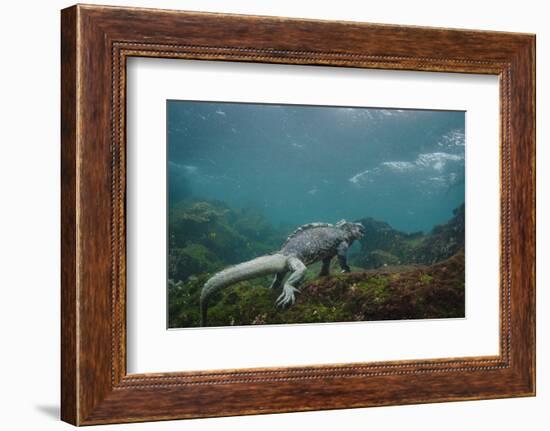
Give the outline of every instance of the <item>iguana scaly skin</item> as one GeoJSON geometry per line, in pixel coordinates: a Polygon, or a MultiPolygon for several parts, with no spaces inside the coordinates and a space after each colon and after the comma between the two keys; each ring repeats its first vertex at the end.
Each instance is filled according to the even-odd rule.
{"type": "Polygon", "coordinates": [[[337,255],[342,272],[350,272],[346,257],[348,249],[353,242],[363,237],[365,230],[361,224],[348,222],[343,220],[334,225],[326,223],[313,223],[304,225],[295,230],[287,239],[280,250],[273,254],[259,257],[225,269],[217,273],[206,282],[202,289],[200,301],[201,313],[201,326],[206,326],[208,299],[214,292],[244,280],[271,274],[276,274],[270,288],[279,288],[283,285],[282,292],[276,300],[276,305],[283,307],[295,302],[295,293],[299,291],[297,287],[304,278],[306,266],[318,261],[322,261],[322,267],[320,275],[328,275],[332,258],[337,255]],[[287,280],[283,283],[288,272],[292,272],[287,280]]]}

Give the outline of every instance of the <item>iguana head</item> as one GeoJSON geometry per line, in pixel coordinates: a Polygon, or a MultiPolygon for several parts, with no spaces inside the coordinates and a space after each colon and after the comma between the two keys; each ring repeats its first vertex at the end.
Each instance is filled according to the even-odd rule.
{"type": "Polygon", "coordinates": [[[365,230],[364,226],[360,223],[347,222],[346,220],[341,220],[335,225],[344,231],[348,237],[350,241],[357,240],[361,239],[365,234],[365,230]]]}

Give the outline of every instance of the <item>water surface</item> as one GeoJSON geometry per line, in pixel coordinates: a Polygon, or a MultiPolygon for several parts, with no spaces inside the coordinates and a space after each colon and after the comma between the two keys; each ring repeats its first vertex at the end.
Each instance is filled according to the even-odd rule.
{"type": "Polygon", "coordinates": [[[220,201],[232,208],[254,207],[262,210],[266,218],[275,225],[296,226],[314,221],[335,222],[343,218],[353,220],[370,217],[385,221],[395,228],[406,232],[429,231],[434,225],[446,222],[452,215],[452,210],[464,202],[465,130],[465,113],[461,111],[443,111],[257,104],[183,101],[169,100],[167,104],[168,162],[168,181],[170,206],[184,199],[220,201]]]}

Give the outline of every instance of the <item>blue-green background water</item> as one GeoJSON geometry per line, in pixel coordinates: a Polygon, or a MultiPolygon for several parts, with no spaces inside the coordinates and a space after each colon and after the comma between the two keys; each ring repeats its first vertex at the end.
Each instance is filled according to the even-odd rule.
{"type": "Polygon", "coordinates": [[[233,208],[258,207],[274,225],[296,226],[311,222],[335,222],[343,218],[353,220],[369,217],[385,221],[397,229],[409,232],[430,230],[434,225],[446,222],[452,215],[452,210],[464,202],[465,113],[461,111],[440,111],[255,104],[179,101],[167,101],[168,165],[168,181],[170,204],[184,198],[221,201],[233,208]]]}

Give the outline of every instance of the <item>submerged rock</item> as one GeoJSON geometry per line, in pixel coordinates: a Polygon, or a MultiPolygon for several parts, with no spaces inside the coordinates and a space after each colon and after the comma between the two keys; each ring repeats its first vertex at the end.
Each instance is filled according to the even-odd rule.
{"type": "Polygon", "coordinates": [[[169,213],[169,227],[168,274],[171,279],[184,281],[190,276],[218,270],[228,265],[238,263],[271,252],[286,238],[287,230],[272,227],[260,210],[252,208],[238,209],[231,209],[222,202],[214,201],[200,201],[189,199],[180,202],[172,206],[169,213]]]}
{"type": "Polygon", "coordinates": [[[453,211],[453,217],[449,222],[435,227],[427,235],[421,232],[407,233],[394,229],[387,223],[370,218],[365,218],[360,220],[366,230],[365,238],[360,241],[361,245],[361,251],[351,258],[352,264],[368,269],[400,264],[431,264],[449,258],[464,247],[465,227],[465,207],[462,205],[453,211]]]}
{"type": "Polygon", "coordinates": [[[464,204],[453,210],[453,217],[449,222],[435,227],[419,246],[416,252],[418,262],[427,263],[433,263],[449,257],[458,252],[458,250],[463,249],[465,244],[465,207],[464,204]]]}
{"type": "MultiPolygon", "coordinates": [[[[209,311],[209,326],[335,322],[391,320],[464,317],[464,253],[461,249],[456,255],[434,265],[410,267],[389,267],[383,270],[360,271],[314,278],[305,281],[294,305],[282,310],[275,307],[274,302],[280,291],[268,289],[269,277],[241,283],[232,288],[219,292],[209,311]]],[[[170,296],[170,327],[190,327],[199,325],[198,303],[201,287],[207,277],[200,277],[184,284],[172,285],[170,296]]]]}
{"type": "Polygon", "coordinates": [[[331,277],[325,277],[314,280],[303,289],[301,301],[318,302],[325,308],[330,309],[334,307],[334,316],[324,315],[325,321],[347,321],[351,320],[362,321],[464,317],[464,252],[460,252],[446,260],[430,266],[420,267],[399,272],[385,270],[349,273],[331,277]]]}
{"type": "MultiPolygon", "coordinates": [[[[318,277],[321,265],[310,265],[295,304],[285,310],[277,309],[274,304],[281,291],[268,289],[273,277],[265,277],[242,282],[212,296],[209,311],[209,326],[265,324],[278,324],[464,317],[464,205],[455,210],[453,218],[449,222],[434,228],[429,234],[399,232],[386,223],[369,218],[360,219],[366,231],[365,240],[361,241],[359,252],[350,258],[352,273],[338,274],[337,260],[333,259],[332,276],[318,277]]],[[[212,274],[228,265],[270,253],[277,249],[289,233],[289,229],[272,226],[258,209],[231,209],[221,203],[186,200],[172,206],[169,219],[170,227],[168,271],[170,280],[168,286],[169,327],[174,328],[199,326],[199,299],[202,286],[212,274]]]]}

